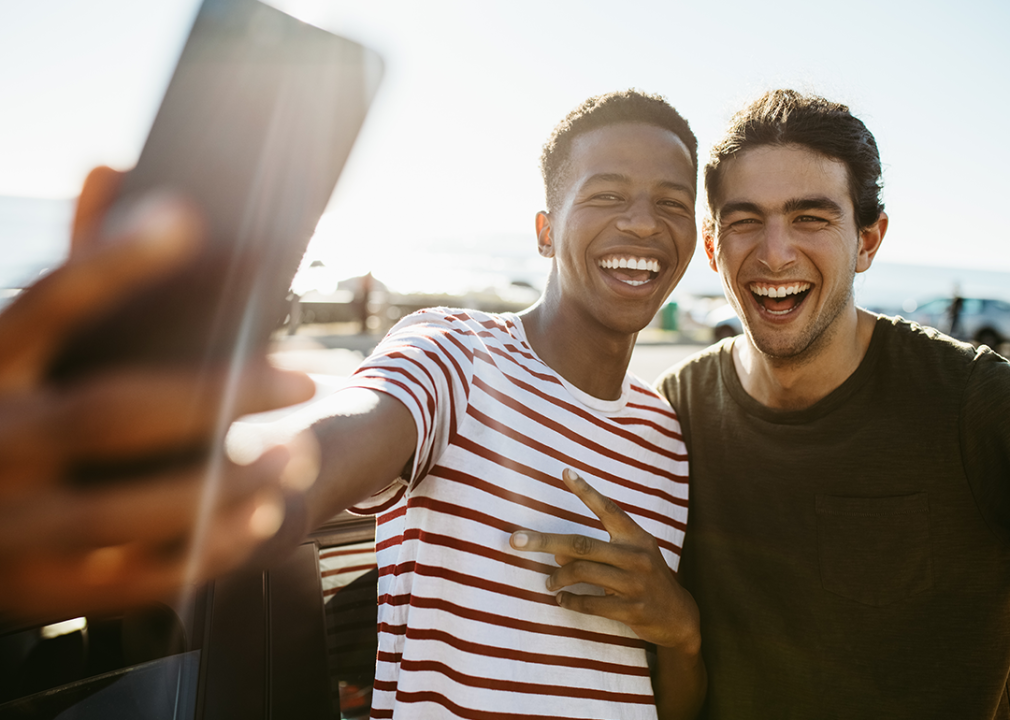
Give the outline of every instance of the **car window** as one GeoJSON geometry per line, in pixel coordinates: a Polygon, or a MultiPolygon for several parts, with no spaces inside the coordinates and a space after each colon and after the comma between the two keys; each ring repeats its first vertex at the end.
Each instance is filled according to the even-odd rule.
{"type": "Polygon", "coordinates": [[[950,303],[950,298],[940,298],[928,302],[922,305],[918,308],[918,312],[934,314],[932,313],[946,313],[950,303]]]}
{"type": "MultiPolygon", "coordinates": [[[[175,609],[160,603],[155,603],[114,617],[82,617],[46,626],[16,630],[0,635],[0,718],[85,717],[117,717],[117,711],[132,707],[137,718],[175,717],[181,720],[194,717],[197,681],[201,652],[198,642],[193,642],[194,628],[183,621],[175,609]]],[[[192,615],[193,605],[186,605],[181,615],[192,615]]]]}
{"type": "Polygon", "coordinates": [[[978,314],[982,312],[983,306],[983,302],[981,299],[973,298],[967,298],[963,300],[961,312],[966,315],[978,314]]]}

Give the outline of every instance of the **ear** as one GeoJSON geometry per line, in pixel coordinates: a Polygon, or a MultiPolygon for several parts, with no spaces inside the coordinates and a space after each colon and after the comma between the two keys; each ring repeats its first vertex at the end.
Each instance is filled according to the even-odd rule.
{"type": "Polygon", "coordinates": [[[710,216],[702,222],[702,234],[703,242],[706,254],[709,260],[709,265],[713,271],[719,272],[716,264],[714,243],[715,241],[715,232],[714,221],[710,216]]]}
{"type": "Polygon", "coordinates": [[[888,215],[882,211],[874,224],[860,232],[856,268],[856,272],[863,272],[870,267],[875,256],[880,247],[888,226],[888,215]]]}
{"type": "Polygon", "coordinates": [[[541,256],[549,258],[554,257],[554,249],[551,237],[551,224],[549,214],[545,211],[539,211],[536,216],[536,229],[538,245],[538,251],[541,256]]]}

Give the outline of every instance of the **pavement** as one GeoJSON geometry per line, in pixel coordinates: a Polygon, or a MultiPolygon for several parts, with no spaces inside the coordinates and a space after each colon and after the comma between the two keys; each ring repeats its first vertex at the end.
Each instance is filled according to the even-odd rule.
{"type": "MultiPolygon", "coordinates": [[[[301,329],[299,333],[282,337],[277,340],[272,356],[276,364],[284,368],[300,370],[313,375],[323,375],[337,378],[349,376],[381,339],[380,334],[361,334],[346,332],[326,332],[323,325],[323,331],[309,327],[301,329]]],[[[695,338],[676,333],[647,328],[640,335],[630,363],[630,371],[650,383],[668,368],[708,346],[695,338]]]]}
{"type": "MultiPolygon", "coordinates": [[[[326,328],[309,326],[300,330],[298,334],[278,338],[270,358],[279,367],[307,372],[316,383],[317,391],[313,399],[305,403],[270,412],[246,416],[233,424],[226,440],[229,455],[238,462],[251,462],[270,446],[286,442],[296,434],[316,421],[332,414],[332,395],[346,384],[347,379],[381,339],[381,334],[327,333],[326,328]]],[[[663,331],[643,331],[635,348],[630,365],[630,371],[650,383],[671,366],[707,346],[680,335],[663,331]]]]}

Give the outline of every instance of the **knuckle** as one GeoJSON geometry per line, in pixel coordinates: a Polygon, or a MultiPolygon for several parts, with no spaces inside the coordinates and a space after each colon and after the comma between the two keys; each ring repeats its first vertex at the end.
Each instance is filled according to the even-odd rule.
{"type": "Polygon", "coordinates": [[[571,548],[576,555],[587,555],[593,552],[595,545],[595,541],[592,539],[585,536],[577,535],[579,536],[573,536],[571,543],[571,548]]]}
{"type": "Polygon", "coordinates": [[[608,497],[602,495],[603,501],[603,511],[608,514],[613,515],[623,515],[624,511],[615,501],[608,497]]]}
{"type": "Polygon", "coordinates": [[[636,603],[641,602],[644,597],[648,594],[648,587],[646,583],[642,581],[640,577],[636,577],[630,581],[627,594],[629,597],[634,598],[636,603]]]}
{"type": "Polygon", "coordinates": [[[635,549],[629,553],[628,568],[638,577],[653,572],[656,568],[652,558],[648,553],[639,549],[635,549]]]}
{"type": "Polygon", "coordinates": [[[624,612],[627,624],[642,624],[646,619],[648,610],[647,605],[643,600],[636,600],[627,603],[624,608],[624,612]]]}
{"type": "Polygon", "coordinates": [[[580,612],[585,611],[585,598],[577,594],[569,592],[562,592],[557,595],[559,605],[565,609],[580,612]]]}
{"type": "Polygon", "coordinates": [[[565,584],[569,585],[579,583],[584,581],[587,575],[587,571],[589,567],[589,563],[579,560],[575,560],[564,566],[558,573],[562,578],[565,584]]]}

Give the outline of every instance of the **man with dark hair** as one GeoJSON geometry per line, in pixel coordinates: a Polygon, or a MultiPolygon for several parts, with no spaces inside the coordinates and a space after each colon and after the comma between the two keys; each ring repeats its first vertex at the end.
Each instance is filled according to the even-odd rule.
{"type": "Polygon", "coordinates": [[[880,162],[873,136],[845,106],[785,90],[769,93],[739,113],[704,171],[711,217],[702,233],[707,254],[747,332],[682,363],[660,381],[660,388],[678,411],[691,460],[691,521],[680,576],[700,607],[704,657],[711,679],[707,706],[711,718],[913,717],[960,718],[1010,717],[1007,689],[1010,648],[1010,363],[984,346],[976,348],[901,319],[874,315],[854,305],[853,276],[869,268],[889,224],[880,199],[880,162]]]}
{"type": "Polygon", "coordinates": [[[594,98],[566,119],[552,137],[543,160],[549,210],[536,214],[537,248],[553,262],[544,296],[519,315],[435,308],[401,320],[337,395],[334,415],[314,426],[322,452],[321,474],[308,493],[309,529],[349,505],[377,515],[379,634],[373,717],[560,717],[656,718],[646,643],[656,644],[655,701],[662,717],[693,717],[705,689],[696,606],[673,576],[686,523],[686,466],[676,415],[654,390],[626,372],[637,333],[652,319],[686,268],[694,248],[696,173],[693,135],[675,110],[658,98],[632,92],[594,98]],[[614,572],[600,583],[606,596],[553,591],[572,585],[570,557],[522,553],[524,535],[512,533],[530,527],[616,539],[614,572]],[[566,467],[578,470],[620,505],[608,503],[566,467]],[[602,618],[580,614],[588,606],[602,618]]]}

